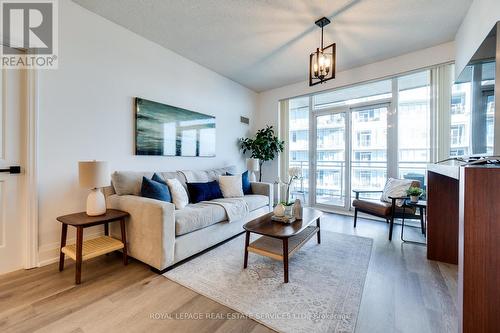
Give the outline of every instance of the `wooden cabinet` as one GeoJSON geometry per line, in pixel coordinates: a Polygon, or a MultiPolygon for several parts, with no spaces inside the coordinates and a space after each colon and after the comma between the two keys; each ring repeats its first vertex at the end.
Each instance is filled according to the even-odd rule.
{"type": "Polygon", "coordinates": [[[458,307],[460,332],[473,333],[499,332],[500,326],[500,165],[459,166],[429,165],[428,172],[428,216],[427,255],[428,259],[458,264],[458,296],[459,302],[458,307]]]}
{"type": "Polygon", "coordinates": [[[434,260],[454,264],[458,264],[458,250],[459,244],[458,240],[459,228],[459,180],[451,176],[432,171],[428,171],[427,208],[427,241],[428,245],[427,252],[427,259],[434,260]]]}
{"type": "Polygon", "coordinates": [[[500,167],[488,166],[460,167],[460,195],[459,228],[459,314],[461,331],[474,333],[485,332],[498,332],[500,328],[500,195],[500,167]]]}

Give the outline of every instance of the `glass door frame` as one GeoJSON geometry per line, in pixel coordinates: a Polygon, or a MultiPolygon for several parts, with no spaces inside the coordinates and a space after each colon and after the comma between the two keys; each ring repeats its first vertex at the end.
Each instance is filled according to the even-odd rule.
{"type": "MultiPolygon", "coordinates": [[[[351,179],[351,160],[352,138],[352,112],[379,107],[387,107],[387,124],[392,123],[391,116],[393,112],[392,108],[394,104],[393,98],[388,98],[375,101],[371,101],[322,109],[315,111],[312,107],[312,98],[310,98],[309,114],[311,127],[309,133],[309,201],[313,207],[316,207],[321,210],[347,212],[351,210],[351,194],[352,190],[351,179]],[[338,114],[345,113],[344,142],[345,149],[344,158],[344,175],[345,183],[344,206],[339,206],[316,203],[317,159],[317,118],[321,116],[338,114]]],[[[389,142],[390,136],[388,132],[386,145],[387,155],[386,167],[389,178],[390,162],[389,142]]]]}
{"type": "Polygon", "coordinates": [[[348,129],[350,126],[350,109],[347,105],[345,106],[323,109],[314,112],[310,112],[310,120],[311,128],[309,141],[310,143],[309,167],[310,171],[309,176],[309,202],[313,206],[323,210],[337,210],[348,211],[350,204],[347,207],[347,194],[350,182],[350,174],[348,171],[348,163],[350,159],[350,150],[348,149],[350,146],[350,133],[348,129]],[[316,203],[317,178],[317,118],[326,115],[332,115],[341,114],[345,113],[344,122],[344,176],[345,191],[344,200],[344,206],[339,206],[316,203]]]}

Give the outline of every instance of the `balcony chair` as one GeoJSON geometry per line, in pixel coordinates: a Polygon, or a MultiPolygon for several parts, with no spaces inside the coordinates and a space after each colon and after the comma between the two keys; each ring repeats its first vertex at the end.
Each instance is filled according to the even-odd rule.
{"type": "MultiPolygon", "coordinates": [[[[395,218],[416,219],[422,221],[422,216],[416,214],[416,207],[405,207],[405,208],[397,206],[396,201],[399,199],[406,199],[408,196],[396,197],[388,197],[392,202],[386,202],[379,199],[360,199],[360,193],[383,193],[383,190],[352,190],[355,194],[355,199],[351,205],[355,208],[354,215],[354,228],[356,228],[358,211],[360,212],[385,219],[388,224],[389,222],[389,241],[391,241],[393,232],[394,220],[395,218]]],[[[416,180],[412,180],[411,186],[420,188],[420,182],[416,180]]]]}

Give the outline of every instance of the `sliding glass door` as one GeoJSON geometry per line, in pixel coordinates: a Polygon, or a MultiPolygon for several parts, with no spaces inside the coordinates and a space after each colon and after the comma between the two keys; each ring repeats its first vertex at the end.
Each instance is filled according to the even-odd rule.
{"type": "Polygon", "coordinates": [[[349,209],[351,201],[351,189],[377,190],[383,187],[387,178],[387,116],[389,104],[366,105],[362,107],[353,106],[321,111],[314,115],[313,138],[313,145],[315,158],[313,164],[315,176],[314,183],[313,199],[315,204],[332,208],[338,208],[349,209]]]}
{"type": "MultiPolygon", "coordinates": [[[[431,106],[431,70],[425,70],[396,77],[288,100],[288,114],[285,120],[286,135],[288,139],[288,152],[282,173],[287,178],[286,167],[300,167],[303,178],[292,185],[291,197],[303,199],[306,204],[332,210],[350,210],[352,199],[352,190],[382,190],[388,177],[420,180],[425,188],[425,165],[437,159],[436,148],[430,149],[437,141],[437,131],[431,124],[431,119],[437,118],[431,106]]],[[[452,140],[461,135],[461,129],[452,127],[457,123],[451,118],[452,140]]],[[[489,110],[493,97],[484,92],[484,108],[489,110]]],[[[373,193],[364,196],[377,199],[381,194],[373,193]]],[[[490,141],[490,129],[486,126],[487,145],[490,141]]]]}
{"type": "Polygon", "coordinates": [[[346,182],[345,177],[346,153],[346,112],[340,112],[336,113],[323,113],[315,117],[315,153],[316,157],[315,162],[315,204],[341,207],[345,207],[346,182]]]}

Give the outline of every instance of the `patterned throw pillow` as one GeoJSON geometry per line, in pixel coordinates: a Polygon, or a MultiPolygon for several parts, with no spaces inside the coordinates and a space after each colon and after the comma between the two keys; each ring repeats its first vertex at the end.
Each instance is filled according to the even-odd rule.
{"type": "Polygon", "coordinates": [[[242,187],[242,177],[238,175],[231,176],[219,176],[219,184],[224,198],[243,197],[244,195],[242,187]]]}
{"type": "MultiPolygon", "coordinates": [[[[386,183],[381,196],[380,200],[385,202],[392,203],[393,200],[388,197],[406,197],[406,192],[412,184],[413,180],[389,178],[386,183]]],[[[396,200],[396,205],[401,207],[404,201],[403,199],[396,200]]]]}
{"type": "Polygon", "coordinates": [[[187,194],[186,190],[182,185],[179,180],[175,179],[167,179],[166,181],[172,196],[172,201],[177,209],[181,209],[185,207],[189,202],[188,194],[187,194]]]}

